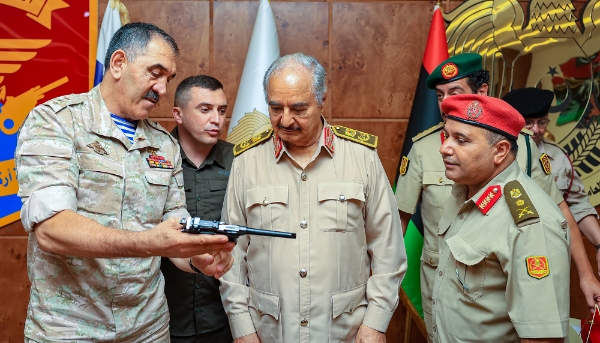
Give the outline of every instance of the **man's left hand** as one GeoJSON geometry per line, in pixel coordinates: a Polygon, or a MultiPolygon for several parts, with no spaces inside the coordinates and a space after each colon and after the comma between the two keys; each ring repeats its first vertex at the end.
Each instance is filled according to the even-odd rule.
{"type": "Polygon", "coordinates": [[[357,333],[355,343],[386,343],[386,338],[385,334],[362,324],[361,325],[357,333]]]}
{"type": "Polygon", "coordinates": [[[197,268],[204,274],[208,276],[213,276],[217,279],[224,275],[225,273],[231,269],[234,259],[231,252],[225,252],[215,252],[208,254],[198,255],[191,258],[193,265],[197,268]]]}
{"type": "Polygon", "coordinates": [[[586,302],[591,313],[594,313],[595,309],[595,304],[600,305],[600,283],[591,273],[590,277],[584,279],[580,279],[580,286],[586,300],[586,302]]]}

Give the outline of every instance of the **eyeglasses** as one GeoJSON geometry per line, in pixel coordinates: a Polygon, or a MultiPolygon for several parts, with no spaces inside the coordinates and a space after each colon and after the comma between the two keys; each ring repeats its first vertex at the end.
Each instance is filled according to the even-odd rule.
{"type": "Polygon", "coordinates": [[[550,121],[549,119],[535,120],[531,120],[527,119],[525,122],[525,128],[530,129],[537,124],[538,128],[542,128],[542,129],[547,127],[550,121]]]}

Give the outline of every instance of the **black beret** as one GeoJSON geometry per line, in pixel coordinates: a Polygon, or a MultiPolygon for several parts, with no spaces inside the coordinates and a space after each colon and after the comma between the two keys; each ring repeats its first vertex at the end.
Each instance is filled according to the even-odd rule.
{"type": "Polygon", "coordinates": [[[506,94],[502,99],[513,107],[525,118],[540,118],[547,115],[555,95],[552,91],[535,88],[522,88],[520,89],[516,89],[506,94]]]}

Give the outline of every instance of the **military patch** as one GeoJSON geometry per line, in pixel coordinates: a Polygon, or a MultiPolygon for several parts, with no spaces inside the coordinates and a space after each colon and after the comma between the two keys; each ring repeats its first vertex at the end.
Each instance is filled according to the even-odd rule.
{"type": "Polygon", "coordinates": [[[100,142],[96,141],[93,141],[95,142],[85,145],[88,147],[92,148],[94,151],[95,152],[100,155],[108,155],[108,153],[102,146],[100,142]]]}
{"type": "Polygon", "coordinates": [[[453,63],[450,62],[441,67],[441,74],[444,79],[447,80],[451,79],[455,77],[459,74],[459,70],[457,65],[453,63]]]}
{"type": "Polygon", "coordinates": [[[401,163],[399,170],[400,174],[403,176],[405,175],[408,169],[410,161],[408,157],[404,156],[402,156],[401,163]]]}
{"type": "Polygon", "coordinates": [[[526,258],[527,271],[530,276],[537,279],[541,279],[549,275],[549,265],[548,260],[546,256],[531,256],[526,258]]]}
{"type": "Polygon", "coordinates": [[[540,162],[545,173],[548,175],[551,173],[551,165],[548,158],[547,154],[543,153],[540,158],[540,162]]]}
{"type": "Polygon", "coordinates": [[[333,144],[334,138],[335,137],[331,127],[324,127],[324,143],[325,147],[329,150],[331,154],[333,154],[335,149],[333,144]]]}
{"type": "Polygon", "coordinates": [[[283,142],[279,136],[277,135],[273,135],[272,139],[274,147],[274,155],[276,159],[279,158],[280,155],[283,149],[283,142]]]}
{"type": "Polygon", "coordinates": [[[512,216],[515,223],[518,224],[528,219],[535,218],[539,218],[539,215],[536,209],[532,203],[528,195],[518,180],[512,180],[504,186],[504,196],[512,216]]]}
{"type": "Polygon", "coordinates": [[[467,108],[467,117],[473,120],[478,120],[479,118],[483,113],[483,109],[480,102],[478,101],[472,101],[467,108]]]}
{"type": "Polygon", "coordinates": [[[349,128],[341,126],[336,125],[331,127],[333,132],[337,137],[349,140],[372,148],[376,148],[378,143],[378,138],[377,136],[366,133],[349,128]]]}
{"type": "Polygon", "coordinates": [[[487,188],[482,194],[479,199],[475,202],[477,206],[484,215],[488,215],[487,214],[500,198],[502,194],[502,191],[499,185],[492,185],[487,188]]]}
{"type": "Polygon", "coordinates": [[[237,156],[251,148],[258,145],[263,142],[269,139],[273,133],[273,129],[269,127],[269,129],[258,134],[234,146],[233,150],[234,156],[237,156]]]}
{"type": "Polygon", "coordinates": [[[425,130],[416,135],[412,138],[412,141],[415,142],[444,127],[444,122],[441,122],[436,125],[425,130]]]}
{"type": "Polygon", "coordinates": [[[155,151],[152,151],[149,156],[150,157],[146,158],[148,164],[150,168],[167,169],[174,169],[172,162],[167,160],[162,156],[157,155],[155,151]]]}

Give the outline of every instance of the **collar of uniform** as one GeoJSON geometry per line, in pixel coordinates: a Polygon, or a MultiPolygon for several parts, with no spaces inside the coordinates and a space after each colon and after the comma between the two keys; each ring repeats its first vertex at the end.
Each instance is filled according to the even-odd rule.
{"type": "MultiPolygon", "coordinates": [[[[330,125],[326,121],[323,116],[321,116],[323,124],[323,130],[321,135],[319,139],[319,145],[316,150],[315,157],[323,148],[333,157],[335,149],[334,144],[335,135],[334,135],[330,125]]],[[[272,140],[274,147],[274,152],[275,160],[279,161],[284,152],[289,155],[286,148],[284,143],[281,139],[277,134],[273,134],[272,140]]]]}
{"type": "Polygon", "coordinates": [[[537,146],[539,150],[542,154],[544,153],[552,160],[554,160],[554,155],[552,151],[552,149],[546,149],[546,138],[542,138],[542,140],[538,146],[537,144],[537,146]]]}
{"type": "MultiPolygon", "coordinates": [[[[202,165],[197,167],[195,165],[192,161],[188,159],[185,153],[180,144],[180,150],[182,157],[182,159],[197,169],[199,169],[206,165],[211,165],[215,162],[225,169],[225,164],[223,155],[222,150],[222,141],[218,140],[216,144],[212,148],[202,165]]],[[[173,137],[179,141],[178,132],[178,127],[175,127],[170,133],[173,137]]]]}

